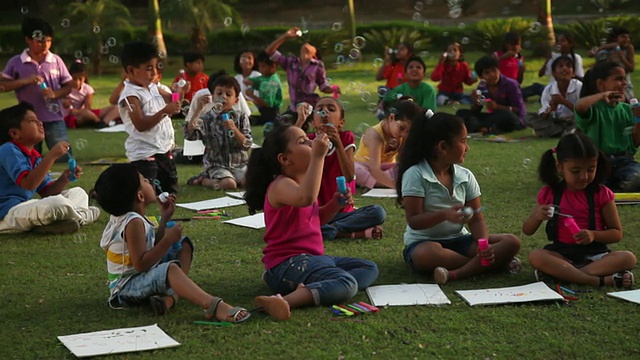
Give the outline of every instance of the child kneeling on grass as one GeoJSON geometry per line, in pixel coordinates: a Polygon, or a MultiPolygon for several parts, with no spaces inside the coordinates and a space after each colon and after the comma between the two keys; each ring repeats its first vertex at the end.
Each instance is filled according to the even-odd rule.
{"type": "MultiPolygon", "coordinates": [[[[246,309],[225,304],[221,298],[211,295],[203,290],[188,277],[191,265],[194,247],[189,238],[182,236],[182,228],[179,223],[172,226],[168,223],[175,210],[175,195],[170,195],[167,201],[159,204],[161,217],[157,229],[145,216],[146,207],[156,201],[155,191],[148,179],[144,178],[132,164],[116,164],[104,171],[97,180],[92,194],[97,200],[100,206],[111,215],[110,219],[102,235],[101,247],[106,251],[110,293],[108,301],[112,308],[124,307],[148,301],[157,315],[164,315],[175,305],[180,296],[204,309],[205,318],[238,323],[248,319],[251,315],[246,309]]],[[[266,297],[269,307],[274,309],[285,308],[288,312],[288,306],[280,297],[266,297]]]]}
{"type": "Polygon", "coordinates": [[[45,138],[45,131],[42,123],[37,117],[31,104],[24,102],[19,104],[0,111],[0,175],[0,233],[12,233],[32,230],[38,233],[63,234],[72,233],[78,230],[80,225],[86,225],[96,220],[100,213],[98,208],[88,206],[88,196],[82,188],[78,187],[64,190],[69,183],[71,177],[78,178],[82,173],[82,169],[78,166],[72,171],[67,168],[55,182],[48,173],[56,160],[66,155],[70,148],[69,143],[61,140],[43,157],[35,150],[35,146],[45,138]],[[43,198],[39,200],[31,199],[37,191],[43,198]]]}
{"type": "Polygon", "coordinates": [[[431,117],[428,111],[423,117],[415,118],[401,154],[397,182],[398,203],[404,208],[407,224],[404,236],[403,258],[414,270],[433,273],[436,283],[441,284],[473,276],[489,270],[502,267],[516,272],[521,266],[520,260],[514,257],[520,249],[520,240],[512,234],[489,234],[481,210],[480,189],[475,177],[469,170],[459,165],[464,161],[469,148],[467,141],[467,131],[462,118],[444,113],[437,113],[431,117]],[[485,250],[479,250],[478,239],[488,239],[489,247],[485,250]],[[482,266],[481,261],[489,262],[488,266],[482,266]]]}
{"type": "Polygon", "coordinates": [[[630,270],[634,268],[637,261],[635,255],[628,251],[609,251],[607,244],[618,243],[622,238],[622,229],[612,191],[602,184],[608,169],[606,157],[588,136],[580,133],[566,135],[561,138],[556,148],[548,150],[543,154],[539,169],[539,177],[545,185],[538,193],[536,205],[523,225],[523,232],[528,235],[534,234],[543,221],[547,220],[546,233],[552,243],[541,249],[533,250],[529,256],[529,262],[534,267],[536,280],[540,281],[544,273],[558,280],[578,284],[598,286],[611,286],[628,289],[633,286],[634,276],[630,270]]]}

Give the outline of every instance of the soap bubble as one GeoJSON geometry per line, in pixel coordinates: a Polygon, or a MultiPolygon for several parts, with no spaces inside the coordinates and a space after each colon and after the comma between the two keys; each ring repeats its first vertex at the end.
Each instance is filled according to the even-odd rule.
{"type": "Polygon", "coordinates": [[[243,24],[241,27],[241,33],[244,34],[245,34],[250,31],[250,28],[248,24],[243,24]]]}
{"type": "Polygon", "coordinates": [[[467,36],[461,38],[461,43],[464,45],[466,45],[470,43],[470,41],[469,37],[465,37],[467,36]]]}
{"type": "Polygon", "coordinates": [[[536,21],[531,24],[529,28],[529,32],[534,33],[536,33],[540,31],[542,27],[542,25],[541,23],[536,21]]]}
{"type": "MultiPolygon", "coordinates": [[[[159,69],[163,69],[164,65],[164,63],[162,62],[158,62],[157,67],[159,69]]],[[[201,80],[203,79],[202,77],[201,80]]]]}
{"type": "Polygon", "coordinates": [[[449,32],[445,31],[446,32],[442,32],[442,37],[448,37],[449,36],[449,32]]]}
{"type": "Polygon", "coordinates": [[[368,129],[371,126],[367,123],[360,123],[356,128],[354,132],[354,134],[357,138],[361,138],[368,129]]]}
{"type": "Polygon", "coordinates": [[[523,160],[522,164],[524,168],[528,168],[529,166],[532,162],[532,160],[528,158],[527,158],[523,159],[523,160]]]}
{"type": "Polygon", "coordinates": [[[110,55],[109,60],[109,62],[113,64],[117,64],[119,63],[119,59],[118,57],[114,55],[110,55]]]}
{"type": "Polygon", "coordinates": [[[88,140],[87,140],[83,138],[80,138],[76,140],[75,145],[75,149],[79,150],[83,150],[88,144],[88,140]]]}
{"type": "Polygon", "coordinates": [[[363,49],[366,45],[366,40],[364,37],[360,36],[355,36],[357,37],[354,37],[352,45],[357,49],[363,49]]]}
{"type": "Polygon", "coordinates": [[[103,47],[102,45],[100,50],[101,54],[108,54],[109,52],[109,46],[105,45],[103,47]]]}
{"type": "Polygon", "coordinates": [[[48,112],[49,111],[53,113],[58,114],[60,111],[60,107],[57,102],[52,102],[47,105],[48,112]]]}
{"type": "Polygon", "coordinates": [[[62,19],[61,24],[62,27],[67,28],[70,26],[70,20],[66,18],[64,19],[62,19]]]}
{"type": "Polygon", "coordinates": [[[41,40],[44,36],[41,30],[36,30],[32,32],[32,39],[41,40]]]}
{"type": "Polygon", "coordinates": [[[117,42],[117,40],[113,37],[109,37],[105,42],[107,46],[112,47],[116,46],[117,42]]]}
{"type": "Polygon", "coordinates": [[[345,111],[348,110],[349,110],[350,104],[350,103],[351,102],[347,101],[340,100],[340,102],[345,111]]]}
{"type": "Polygon", "coordinates": [[[22,7],[21,8],[21,13],[23,14],[27,14],[29,11],[28,7],[24,6],[22,7]]]}
{"type": "Polygon", "coordinates": [[[485,40],[483,43],[482,47],[486,49],[490,48],[491,46],[491,42],[489,40],[485,40]]]}
{"type": "Polygon", "coordinates": [[[384,60],[381,58],[375,58],[373,61],[373,65],[376,69],[381,67],[384,64],[384,60]]]}
{"type": "Polygon", "coordinates": [[[428,20],[424,20],[423,23],[423,25],[424,27],[428,27],[430,24],[428,20]]]}
{"type": "Polygon", "coordinates": [[[414,21],[418,21],[418,22],[422,21],[422,17],[421,13],[417,12],[415,12],[412,17],[412,18],[414,21]]]}
{"type": "Polygon", "coordinates": [[[368,91],[363,91],[361,94],[361,100],[364,102],[369,102],[371,100],[372,96],[370,92],[368,91]]]}
{"type": "Polygon", "coordinates": [[[226,27],[231,26],[233,21],[231,17],[226,17],[224,20],[224,26],[226,27]]]}
{"type": "Polygon", "coordinates": [[[87,239],[87,238],[86,234],[74,234],[73,241],[76,244],[80,244],[84,243],[87,239]]]}
{"type": "Polygon", "coordinates": [[[345,63],[346,61],[345,57],[342,55],[338,55],[336,59],[336,64],[341,65],[345,63]]]}
{"type": "Polygon", "coordinates": [[[449,17],[453,18],[457,18],[461,16],[462,12],[462,8],[458,6],[455,6],[451,8],[449,12],[449,17]]]}
{"type": "Polygon", "coordinates": [[[93,27],[92,31],[97,34],[100,33],[101,29],[99,25],[98,27],[97,25],[93,27]]]}
{"type": "Polygon", "coordinates": [[[464,29],[466,26],[466,24],[462,22],[458,24],[458,28],[460,29],[464,29]]]}
{"type": "Polygon", "coordinates": [[[424,5],[421,1],[417,1],[414,5],[414,10],[420,12],[423,10],[424,6],[424,5]]]}
{"type": "Polygon", "coordinates": [[[430,57],[430,55],[429,51],[421,51],[419,54],[420,57],[424,59],[426,59],[430,57]]]}
{"type": "Polygon", "coordinates": [[[341,43],[343,42],[339,42],[334,45],[334,51],[337,53],[341,53],[343,51],[344,47],[345,46],[341,43]]]}
{"type": "Polygon", "coordinates": [[[504,7],[502,11],[502,14],[507,15],[509,15],[511,11],[508,7],[504,7]]]}
{"type": "Polygon", "coordinates": [[[367,110],[371,112],[377,111],[376,110],[378,106],[379,105],[375,102],[371,102],[367,103],[367,110]]]}
{"type": "Polygon", "coordinates": [[[355,48],[354,48],[349,51],[349,58],[354,59],[352,60],[357,60],[360,56],[361,54],[359,49],[355,48]]]}
{"type": "Polygon", "coordinates": [[[84,64],[88,64],[90,62],[90,58],[86,56],[85,55],[82,59],[82,63],[84,64]]]}
{"type": "Polygon", "coordinates": [[[491,169],[489,167],[485,167],[482,171],[483,175],[486,176],[490,175],[491,169]]]}
{"type": "Polygon", "coordinates": [[[332,31],[336,31],[336,32],[341,30],[342,28],[342,23],[340,22],[336,22],[332,24],[331,29],[332,31]]]}
{"type": "Polygon", "coordinates": [[[167,55],[166,51],[159,51],[158,54],[158,58],[160,59],[164,59],[168,56],[167,55]]]}
{"type": "Polygon", "coordinates": [[[74,53],[74,57],[77,59],[79,59],[83,57],[83,52],[80,50],[76,50],[74,53]]]}

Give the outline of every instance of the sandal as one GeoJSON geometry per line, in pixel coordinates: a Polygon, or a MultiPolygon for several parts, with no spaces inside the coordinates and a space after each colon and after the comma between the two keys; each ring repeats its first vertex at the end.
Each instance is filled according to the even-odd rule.
{"type": "Polygon", "coordinates": [[[261,310],[268,314],[271,317],[278,321],[288,320],[291,316],[290,308],[288,304],[280,294],[272,296],[259,296],[255,298],[254,303],[256,310],[261,310]]]}
{"type": "MultiPolygon", "coordinates": [[[[382,239],[382,238],[384,234],[382,227],[378,226],[375,226],[364,230],[364,236],[366,239],[370,239],[377,240],[382,239]]],[[[352,233],[352,238],[355,238],[356,233],[352,233]]]]}
{"type": "Polygon", "coordinates": [[[213,297],[212,302],[208,310],[205,310],[205,317],[209,319],[216,319],[220,321],[224,321],[234,323],[240,323],[245,321],[249,319],[251,315],[245,308],[239,307],[233,307],[227,311],[227,317],[223,320],[218,319],[216,316],[218,305],[224,301],[218,297],[213,297]],[[246,312],[246,316],[240,318],[240,315],[243,311],[246,312]]]}
{"type": "Polygon", "coordinates": [[[149,300],[150,305],[154,312],[158,316],[163,316],[169,313],[169,310],[175,306],[178,300],[178,295],[174,293],[170,295],[173,300],[173,306],[168,307],[163,295],[161,296],[155,295],[150,297],[149,300]]]}
{"type": "Polygon", "coordinates": [[[627,290],[631,289],[633,286],[634,280],[634,276],[632,272],[627,270],[623,271],[621,271],[616,273],[612,275],[613,283],[614,287],[619,289],[621,288],[627,290]],[[625,280],[629,280],[629,284],[628,286],[624,286],[624,282],[625,280]],[[624,276],[627,275],[629,276],[624,276]]]}
{"type": "Polygon", "coordinates": [[[199,174],[188,179],[186,184],[192,186],[201,185],[202,181],[202,180],[206,177],[201,174],[199,174]]]}

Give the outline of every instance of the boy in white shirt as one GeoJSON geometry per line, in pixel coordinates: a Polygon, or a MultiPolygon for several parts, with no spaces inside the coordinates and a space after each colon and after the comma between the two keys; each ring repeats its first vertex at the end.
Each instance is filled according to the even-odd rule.
{"type": "Polygon", "coordinates": [[[156,192],[166,191],[175,194],[178,190],[178,183],[176,166],[171,151],[175,143],[174,131],[170,116],[180,112],[180,101],[171,102],[171,94],[161,89],[153,81],[157,75],[158,67],[157,50],[152,44],[141,42],[133,42],[124,45],[121,60],[123,67],[128,79],[124,83],[124,87],[118,101],[120,115],[126,131],[130,135],[125,142],[125,147],[127,158],[138,170],[143,176],[156,184],[156,192]]]}

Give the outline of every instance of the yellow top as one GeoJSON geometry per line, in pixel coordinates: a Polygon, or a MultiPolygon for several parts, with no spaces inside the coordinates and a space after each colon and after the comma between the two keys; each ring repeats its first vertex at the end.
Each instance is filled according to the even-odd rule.
{"type": "MultiPolygon", "coordinates": [[[[381,152],[380,157],[380,163],[392,163],[396,162],[396,157],[398,150],[401,146],[403,139],[400,140],[398,146],[393,150],[385,153],[385,149],[387,149],[387,142],[384,135],[382,128],[382,122],[381,122],[371,127],[379,134],[379,135],[382,140],[381,152]]],[[[369,149],[366,145],[364,141],[364,134],[360,140],[358,148],[354,156],[354,160],[357,162],[368,162],[370,159],[369,149]]]]}

